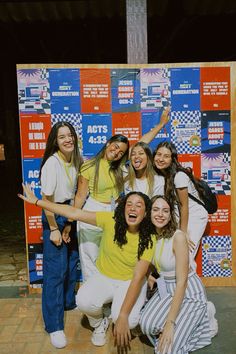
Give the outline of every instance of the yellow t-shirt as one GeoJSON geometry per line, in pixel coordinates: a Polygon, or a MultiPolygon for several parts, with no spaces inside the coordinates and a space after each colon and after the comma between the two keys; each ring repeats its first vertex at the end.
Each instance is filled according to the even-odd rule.
{"type": "MultiPolygon", "coordinates": [[[[115,221],[113,218],[114,212],[96,212],[96,219],[97,225],[103,229],[103,234],[99,250],[99,254],[96,263],[98,270],[104,275],[114,279],[124,280],[128,280],[132,279],[135,266],[138,260],[137,256],[138,252],[138,243],[139,239],[138,234],[132,234],[127,231],[127,244],[123,245],[121,249],[113,240],[114,238],[114,227],[115,221]]],[[[154,255],[155,247],[156,243],[155,236],[153,236],[153,247],[145,250],[140,258],[140,259],[144,260],[151,261],[154,255]]]]}
{"type": "Polygon", "coordinates": [[[90,161],[86,161],[82,166],[80,174],[82,176],[89,181],[89,192],[91,197],[100,202],[106,203],[110,203],[112,196],[116,200],[118,197],[118,192],[115,186],[115,179],[113,175],[109,171],[110,165],[108,161],[101,158],[99,168],[99,175],[97,189],[96,194],[94,188],[95,166],[89,167],[90,161]]]}

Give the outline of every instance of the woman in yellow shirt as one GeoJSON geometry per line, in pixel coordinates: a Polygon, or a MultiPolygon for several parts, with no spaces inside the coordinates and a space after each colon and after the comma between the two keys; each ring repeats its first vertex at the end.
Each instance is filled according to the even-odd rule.
{"type": "Polygon", "coordinates": [[[131,339],[130,329],[134,328],[138,324],[140,312],[146,298],[146,291],[147,287],[146,276],[150,263],[154,255],[155,245],[155,238],[151,235],[152,229],[152,225],[150,221],[150,213],[151,207],[150,200],[147,196],[140,192],[132,192],[125,196],[119,203],[114,212],[90,212],[66,205],[61,205],[46,201],[37,199],[29,186],[23,185],[25,196],[19,195],[21,199],[53,212],[74,220],[79,220],[96,226],[100,226],[103,230],[103,235],[98,257],[96,264],[97,266],[97,272],[92,276],[82,285],[77,294],[76,299],[77,304],[80,310],[86,314],[89,320],[90,324],[94,329],[91,340],[94,345],[101,346],[105,344],[106,340],[106,333],[109,323],[108,319],[103,317],[103,305],[112,301],[111,314],[112,321],[115,323],[114,330],[115,341],[118,347],[128,347],[131,339]]]}

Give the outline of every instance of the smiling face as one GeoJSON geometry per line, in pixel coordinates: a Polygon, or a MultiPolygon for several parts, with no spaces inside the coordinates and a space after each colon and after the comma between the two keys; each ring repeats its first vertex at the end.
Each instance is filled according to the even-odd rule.
{"type": "Polygon", "coordinates": [[[60,151],[66,158],[70,157],[74,149],[74,139],[73,135],[70,130],[67,126],[63,126],[58,129],[57,138],[57,144],[60,151]]]}
{"type": "Polygon", "coordinates": [[[132,149],[130,157],[131,163],[133,167],[136,171],[140,171],[145,169],[147,166],[148,159],[147,155],[144,150],[141,146],[136,146],[132,149]]]}
{"type": "Polygon", "coordinates": [[[172,161],[172,156],[171,152],[168,148],[164,147],[160,147],[156,152],[156,154],[154,157],[154,161],[156,168],[158,168],[160,170],[168,168],[171,165],[172,161]]]}
{"type": "Polygon", "coordinates": [[[141,223],[144,218],[146,214],[146,210],[145,203],[142,197],[136,194],[131,194],[127,199],[125,206],[125,219],[128,226],[128,231],[133,232],[131,233],[138,232],[140,223],[141,223]]]}
{"type": "Polygon", "coordinates": [[[156,199],[152,206],[151,213],[151,220],[153,224],[156,228],[156,230],[160,230],[161,229],[168,224],[171,218],[170,206],[169,205],[165,200],[160,197],[161,198],[156,199]]]}
{"type": "Polygon", "coordinates": [[[107,143],[105,153],[104,158],[109,161],[117,161],[121,159],[124,155],[127,150],[127,144],[117,141],[113,141],[115,142],[107,143]]]}

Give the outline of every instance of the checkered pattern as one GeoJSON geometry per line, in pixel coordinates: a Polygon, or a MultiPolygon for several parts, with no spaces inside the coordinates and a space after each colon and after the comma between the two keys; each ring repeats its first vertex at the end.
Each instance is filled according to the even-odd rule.
{"type": "Polygon", "coordinates": [[[40,78],[43,80],[48,80],[49,76],[49,74],[48,69],[44,68],[43,68],[41,69],[40,70],[40,78]]]}
{"type": "MultiPolygon", "coordinates": [[[[51,114],[51,118],[52,124],[53,125],[58,122],[63,121],[69,122],[74,128],[78,137],[80,145],[80,149],[82,149],[82,115],[79,113],[64,113],[60,114],[60,113],[58,114],[51,114]]],[[[81,152],[82,154],[82,151],[81,152]]]]}
{"type": "Polygon", "coordinates": [[[176,145],[177,151],[179,154],[192,153],[201,153],[201,145],[197,146],[190,146],[190,137],[184,136],[184,132],[189,129],[194,130],[194,135],[201,136],[201,128],[200,111],[196,110],[197,111],[171,111],[171,138],[172,142],[176,145]],[[180,131],[180,136],[176,134],[179,129],[180,131]],[[181,130],[183,130],[183,136],[181,136],[181,130]],[[181,127],[178,126],[183,126],[183,128],[181,127]]]}
{"type": "Polygon", "coordinates": [[[202,238],[202,262],[203,260],[202,269],[202,275],[205,277],[228,277],[232,276],[232,270],[231,266],[227,269],[222,268],[222,259],[228,259],[231,263],[232,259],[232,251],[231,236],[206,236],[202,238]]]}

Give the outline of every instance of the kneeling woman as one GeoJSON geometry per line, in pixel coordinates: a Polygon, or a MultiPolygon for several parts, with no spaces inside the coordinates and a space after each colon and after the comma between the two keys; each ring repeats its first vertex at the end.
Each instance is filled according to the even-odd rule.
{"type": "Polygon", "coordinates": [[[79,209],[66,205],[61,205],[46,201],[37,199],[29,187],[23,185],[24,191],[26,196],[19,195],[19,197],[32,204],[34,204],[50,211],[74,220],[79,220],[100,227],[104,230],[102,239],[96,264],[98,269],[97,273],[92,276],[82,285],[77,294],[77,304],[80,310],[87,315],[91,326],[95,329],[91,339],[94,345],[101,346],[105,344],[106,340],[106,331],[108,327],[108,319],[103,317],[103,304],[112,302],[111,313],[112,320],[115,324],[114,329],[114,335],[117,346],[122,347],[127,347],[131,338],[130,329],[134,328],[138,324],[140,316],[140,311],[146,299],[146,275],[152,259],[154,255],[155,245],[155,240],[151,235],[152,226],[151,228],[150,215],[151,205],[150,200],[147,196],[140,192],[131,192],[120,202],[114,212],[92,212],[79,209]]]}
{"type": "Polygon", "coordinates": [[[176,230],[176,224],[171,207],[167,200],[162,196],[156,196],[152,198],[151,219],[157,235],[157,242],[154,260],[156,267],[161,275],[162,285],[148,302],[143,310],[140,321],[141,329],[149,338],[155,348],[155,353],[187,354],[210,344],[211,340],[208,315],[207,314],[207,302],[205,290],[200,279],[196,273],[191,271],[189,264],[189,251],[186,236],[181,230],[176,230]]]}

